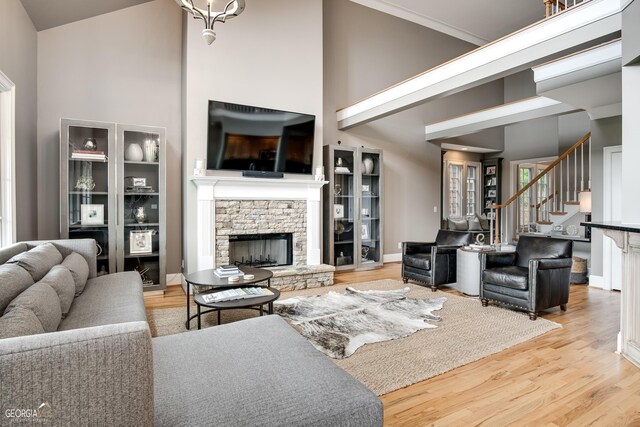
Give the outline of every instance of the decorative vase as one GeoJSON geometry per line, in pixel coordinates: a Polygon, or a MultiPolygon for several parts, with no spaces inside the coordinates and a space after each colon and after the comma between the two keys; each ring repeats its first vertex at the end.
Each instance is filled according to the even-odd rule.
{"type": "Polygon", "coordinates": [[[144,144],[144,161],[147,162],[155,162],[156,160],[157,146],[155,141],[151,140],[147,140],[144,144]]]}
{"type": "Polygon", "coordinates": [[[97,149],[97,143],[95,139],[93,138],[85,138],[85,139],[82,146],[84,150],[91,151],[96,151],[97,149]]]}
{"type": "Polygon", "coordinates": [[[372,174],[372,173],[374,169],[374,160],[370,157],[368,156],[363,158],[362,163],[363,169],[365,174],[368,175],[372,174]]]}
{"type": "Polygon", "coordinates": [[[135,220],[139,223],[143,223],[147,221],[147,216],[145,208],[141,206],[142,207],[138,207],[134,208],[134,216],[135,220]]]}
{"type": "Polygon", "coordinates": [[[135,143],[130,143],[125,152],[125,160],[130,161],[142,161],[144,157],[143,151],[139,144],[135,143]]]}

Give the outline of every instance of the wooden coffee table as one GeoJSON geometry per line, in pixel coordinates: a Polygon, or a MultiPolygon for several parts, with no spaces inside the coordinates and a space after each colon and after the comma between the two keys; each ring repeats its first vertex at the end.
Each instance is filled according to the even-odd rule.
{"type": "Polygon", "coordinates": [[[263,305],[268,304],[269,314],[273,313],[273,303],[280,295],[279,290],[269,287],[273,274],[270,270],[252,267],[240,266],[239,269],[246,274],[253,274],[254,278],[250,280],[245,280],[241,278],[238,282],[229,282],[227,278],[220,278],[214,274],[214,269],[200,271],[187,275],[185,279],[187,283],[187,313],[186,328],[190,330],[190,321],[194,318],[198,318],[198,330],[201,327],[200,316],[213,311],[218,311],[218,324],[220,324],[220,311],[226,309],[249,308],[259,310],[261,315],[263,314],[263,305]],[[267,287],[274,295],[213,303],[205,303],[200,294],[193,295],[197,306],[197,313],[193,315],[190,314],[190,298],[192,286],[200,286],[214,288],[201,294],[216,292],[227,289],[257,286],[262,282],[266,282],[260,287],[267,287]],[[210,310],[202,311],[201,306],[211,308],[210,310]]]}

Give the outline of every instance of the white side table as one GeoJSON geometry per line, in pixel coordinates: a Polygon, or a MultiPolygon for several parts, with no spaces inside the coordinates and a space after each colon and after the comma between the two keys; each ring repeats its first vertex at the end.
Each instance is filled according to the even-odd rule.
{"type": "Polygon", "coordinates": [[[461,248],[457,249],[457,270],[456,274],[457,280],[456,285],[456,289],[466,295],[473,296],[478,296],[480,288],[480,254],[484,252],[492,252],[492,250],[476,250],[461,248]]]}

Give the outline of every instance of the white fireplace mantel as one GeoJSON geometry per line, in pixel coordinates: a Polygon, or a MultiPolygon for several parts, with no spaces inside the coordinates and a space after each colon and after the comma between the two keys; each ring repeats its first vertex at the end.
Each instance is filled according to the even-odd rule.
{"type": "Polygon", "coordinates": [[[188,179],[196,186],[197,200],[197,213],[196,232],[190,233],[195,239],[189,242],[190,250],[196,253],[196,265],[189,271],[194,271],[215,268],[215,200],[307,200],[307,265],[321,265],[321,189],[328,181],[318,181],[311,179],[285,179],[253,178],[237,176],[193,176],[188,179]]]}

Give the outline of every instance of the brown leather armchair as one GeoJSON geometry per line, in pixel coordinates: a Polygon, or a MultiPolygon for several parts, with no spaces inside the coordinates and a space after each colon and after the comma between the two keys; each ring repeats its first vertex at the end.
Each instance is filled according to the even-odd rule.
{"type": "Polygon", "coordinates": [[[558,306],[565,312],[569,297],[570,275],[572,263],[572,241],[544,237],[520,236],[515,253],[503,253],[497,252],[485,253],[481,254],[481,275],[480,298],[483,306],[487,306],[490,300],[527,311],[531,320],[537,320],[538,311],[558,306]]]}
{"type": "Polygon", "coordinates": [[[433,291],[437,290],[439,285],[456,282],[456,271],[457,249],[462,246],[469,245],[472,240],[472,233],[444,230],[439,230],[435,242],[402,242],[402,277],[405,284],[410,279],[429,286],[433,291]]]}

